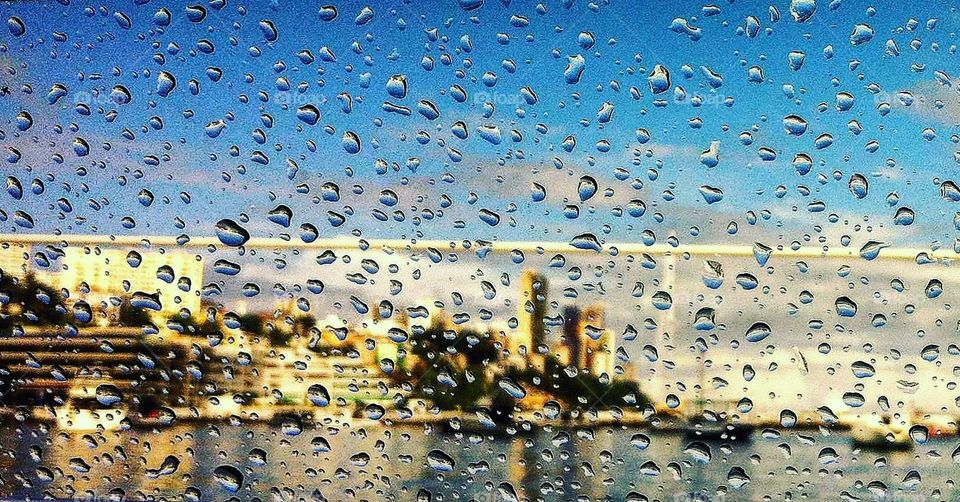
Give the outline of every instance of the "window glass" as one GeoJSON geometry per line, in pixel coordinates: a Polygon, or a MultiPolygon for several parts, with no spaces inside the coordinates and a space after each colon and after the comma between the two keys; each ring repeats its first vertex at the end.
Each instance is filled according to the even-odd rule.
{"type": "Polygon", "coordinates": [[[619,0],[314,2],[32,0],[0,3],[0,257],[0,500],[616,500],[649,501],[782,500],[955,500],[960,447],[960,321],[952,309],[960,244],[960,98],[957,93],[957,6],[943,1],[913,3],[810,0],[632,3],[619,0]]]}

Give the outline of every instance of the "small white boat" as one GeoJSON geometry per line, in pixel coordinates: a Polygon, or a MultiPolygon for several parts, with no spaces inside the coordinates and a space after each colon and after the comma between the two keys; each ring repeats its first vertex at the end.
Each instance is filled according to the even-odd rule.
{"type": "Polygon", "coordinates": [[[854,446],[875,449],[911,449],[913,441],[909,433],[911,425],[907,420],[895,420],[889,415],[876,416],[872,415],[852,422],[850,431],[854,446]]]}
{"type": "Polygon", "coordinates": [[[117,408],[100,409],[95,402],[90,406],[86,406],[85,403],[70,400],[65,405],[54,408],[57,426],[60,430],[79,431],[115,431],[125,428],[124,421],[127,415],[125,410],[117,408]]]}

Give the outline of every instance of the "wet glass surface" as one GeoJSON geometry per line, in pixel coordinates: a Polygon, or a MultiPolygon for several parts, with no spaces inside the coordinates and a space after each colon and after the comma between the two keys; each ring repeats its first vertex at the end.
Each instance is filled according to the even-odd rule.
{"type": "Polygon", "coordinates": [[[0,4],[0,499],[166,500],[659,500],[957,500],[960,323],[953,310],[960,242],[957,35],[960,19],[953,4],[831,1],[629,3],[611,0],[294,3],[221,0],[104,2],[38,1],[0,4]]]}

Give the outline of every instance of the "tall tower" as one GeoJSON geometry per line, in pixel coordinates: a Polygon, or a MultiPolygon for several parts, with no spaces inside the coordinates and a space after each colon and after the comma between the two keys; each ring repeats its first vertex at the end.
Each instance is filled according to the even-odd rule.
{"type": "Polygon", "coordinates": [[[595,375],[606,373],[613,378],[615,364],[614,355],[616,349],[611,332],[604,327],[605,321],[605,310],[602,305],[596,304],[584,309],[580,316],[579,333],[582,346],[578,363],[579,368],[588,370],[595,375]]]}
{"type": "Polygon", "coordinates": [[[518,300],[518,345],[525,345],[528,353],[534,353],[539,345],[545,343],[545,329],[544,318],[547,312],[548,290],[547,278],[536,270],[529,269],[522,272],[520,280],[520,292],[518,300]]]}
{"type": "Polygon", "coordinates": [[[161,314],[175,314],[185,307],[195,317],[203,315],[200,295],[196,294],[202,286],[204,263],[197,255],[179,250],[161,252],[153,250],[138,250],[136,263],[131,262],[129,250],[109,248],[66,247],[62,259],[63,269],[48,274],[50,284],[70,291],[72,297],[85,299],[91,302],[100,302],[112,296],[120,296],[139,291],[150,293],[159,293],[162,304],[161,314]],[[158,275],[161,267],[174,277],[169,281],[160,279],[158,275]]]}
{"type": "Polygon", "coordinates": [[[580,367],[584,343],[582,338],[581,319],[581,312],[580,308],[574,305],[567,305],[563,311],[563,340],[562,345],[567,348],[568,360],[563,363],[580,367]]]}

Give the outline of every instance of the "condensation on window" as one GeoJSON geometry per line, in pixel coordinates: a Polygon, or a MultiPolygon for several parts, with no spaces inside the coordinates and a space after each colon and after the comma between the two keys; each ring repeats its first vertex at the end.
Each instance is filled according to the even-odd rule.
{"type": "Polygon", "coordinates": [[[0,230],[0,500],[341,500],[492,501],[957,500],[960,324],[950,299],[960,288],[960,147],[956,5],[943,1],[909,3],[826,0],[628,2],[623,0],[306,2],[33,0],[0,3],[0,230]]]}

